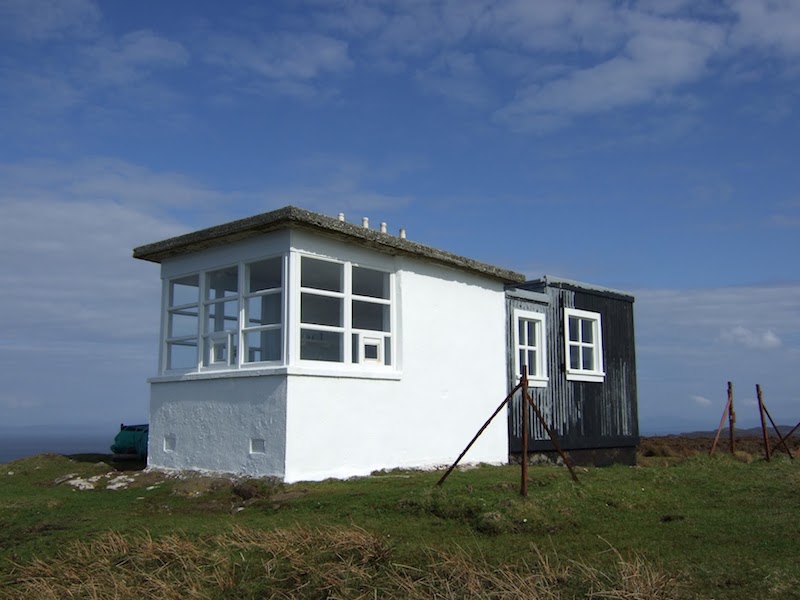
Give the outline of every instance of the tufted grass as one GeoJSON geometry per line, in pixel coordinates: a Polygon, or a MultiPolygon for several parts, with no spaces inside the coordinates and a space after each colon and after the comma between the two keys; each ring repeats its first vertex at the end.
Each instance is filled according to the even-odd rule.
{"type": "Polygon", "coordinates": [[[519,497],[519,467],[485,467],[455,472],[441,489],[434,485],[441,473],[395,471],[352,480],[286,485],[273,482],[200,477],[177,479],[146,472],[126,471],[132,480],[125,489],[112,490],[105,487],[118,473],[97,458],[78,460],[45,454],[0,466],[0,598],[375,598],[787,598],[800,592],[800,567],[796,558],[800,527],[800,470],[784,456],[767,463],[756,458],[748,462],[730,456],[642,457],[643,466],[580,470],[581,485],[575,485],[562,467],[530,467],[529,498],[519,497]],[[96,481],[96,489],[80,490],[67,483],[77,477],[96,481]]]}

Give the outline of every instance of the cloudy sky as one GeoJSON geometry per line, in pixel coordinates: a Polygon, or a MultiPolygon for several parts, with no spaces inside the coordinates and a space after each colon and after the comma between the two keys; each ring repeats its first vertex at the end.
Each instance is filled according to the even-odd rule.
{"type": "Polygon", "coordinates": [[[133,246],[291,204],[358,222],[362,216],[407,229],[410,239],[537,277],[547,273],[634,292],[642,430],[715,429],[723,410],[727,380],[734,381],[740,426],[755,424],[754,384],[761,383],[772,415],[790,425],[800,420],[800,386],[794,376],[800,364],[800,3],[793,0],[660,1],[542,0],[199,2],[55,0],[0,0],[0,275],[7,285],[0,299],[0,426],[88,423],[98,425],[147,420],[147,383],[156,368],[160,282],[157,265],[132,260],[133,246]]]}

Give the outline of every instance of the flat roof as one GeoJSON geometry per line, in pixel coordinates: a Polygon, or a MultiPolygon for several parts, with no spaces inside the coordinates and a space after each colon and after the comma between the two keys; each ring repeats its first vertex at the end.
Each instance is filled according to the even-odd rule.
{"type": "Polygon", "coordinates": [[[166,259],[228,244],[274,231],[293,228],[312,231],[393,255],[409,255],[466,271],[472,272],[508,283],[521,283],[525,281],[525,275],[477,261],[372,229],[367,228],[293,206],[283,208],[134,248],[133,258],[159,263],[166,259]]]}

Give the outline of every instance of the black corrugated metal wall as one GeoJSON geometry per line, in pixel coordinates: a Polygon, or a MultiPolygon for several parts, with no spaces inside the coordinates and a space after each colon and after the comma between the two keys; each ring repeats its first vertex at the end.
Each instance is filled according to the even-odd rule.
{"type": "MultiPolygon", "coordinates": [[[[549,381],[547,388],[530,388],[530,394],[565,449],[589,449],[635,447],[639,442],[633,310],[633,300],[619,295],[548,286],[536,286],[531,291],[544,292],[549,298],[549,303],[507,296],[507,332],[509,389],[516,384],[513,368],[513,308],[545,313],[547,321],[547,360],[549,381]],[[601,317],[605,378],[603,382],[579,382],[566,380],[563,310],[566,306],[600,313],[601,317]]],[[[509,404],[509,436],[511,453],[520,453],[521,445],[520,397],[516,397],[509,404]]],[[[531,410],[529,417],[529,447],[531,451],[550,451],[553,447],[546,432],[531,410]]]]}

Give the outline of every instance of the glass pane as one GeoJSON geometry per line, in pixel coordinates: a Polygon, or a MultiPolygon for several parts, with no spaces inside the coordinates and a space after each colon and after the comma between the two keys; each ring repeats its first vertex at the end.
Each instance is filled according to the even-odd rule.
{"type": "Polygon", "coordinates": [[[225,335],[220,337],[210,338],[206,339],[206,351],[204,361],[204,366],[219,365],[234,365],[237,363],[238,343],[238,335],[229,336],[225,335]]]}
{"type": "Polygon", "coordinates": [[[522,371],[522,367],[526,365],[526,354],[525,350],[521,349],[518,352],[519,356],[518,361],[519,359],[519,374],[521,377],[522,371]]]}
{"type": "Polygon", "coordinates": [[[206,333],[210,333],[217,332],[234,330],[238,329],[238,300],[210,304],[207,308],[207,312],[208,316],[206,333]]]}
{"type": "Polygon", "coordinates": [[[247,327],[251,327],[270,324],[280,324],[282,320],[282,293],[273,293],[266,295],[246,299],[247,317],[247,327]]]}
{"type": "Polygon", "coordinates": [[[535,347],[537,339],[536,330],[537,322],[532,320],[526,322],[527,326],[527,345],[535,347]]]}
{"type": "Polygon", "coordinates": [[[581,335],[583,343],[593,343],[594,339],[593,333],[593,329],[594,321],[587,319],[581,319],[581,335]]]}
{"type": "Polygon", "coordinates": [[[587,370],[594,370],[594,349],[591,347],[582,347],[582,369],[587,370]]]}
{"type": "Polygon", "coordinates": [[[169,306],[177,306],[199,302],[199,275],[195,274],[170,281],[169,302],[169,306]]]}
{"type": "Polygon", "coordinates": [[[207,299],[217,299],[238,294],[238,266],[228,268],[207,273],[207,299]]]}
{"type": "Polygon", "coordinates": [[[318,296],[313,294],[303,293],[301,296],[301,323],[314,324],[342,327],[342,319],[342,311],[343,299],[337,298],[318,296]]]}
{"type": "Polygon", "coordinates": [[[518,340],[520,345],[526,345],[527,343],[526,333],[525,320],[520,318],[518,321],[518,340]]]}
{"type": "Polygon", "coordinates": [[[190,336],[196,336],[198,332],[198,319],[197,308],[169,312],[169,324],[167,338],[190,336]]]}
{"type": "Polygon", "coordinates": [[[282,342],[282,329],[273,329],[271,330],[246,333],[244,337],[245,343],[245,362],[281,361],[282,352],[281,350],[282,342]]]}
{"type": "Polygon", "coordinates": [[[570,368],[575,369],[581,369],[580,360],[580,346],[569,346],[570,360],[570,368]]]}
{"type": "Polygon", "coordinates": [[[343,362],[343,334],[339,332],[313,331],[314,330],[301,329],[301,342],[300,353],[301,359],[339,362],[343,362]]]}
{"type": "Polygon", "coordinates": [[[282,256],[248,264],[248,291],[249,293],[282,287],[282,256]]]}
{"type": "Polygon", "coordinates": [[[167,369],[197,369],[197,343],[193,340],[183,342],[167,343],[167,369]]]}
{"type": "Polygon", "coordinates": [[[569,337],[569,341],[579,341],[579,322],[580,320],[576,317],[569,317],[568,321],[569,337]]]}
{"type": "Polygon", "coordinates": [[[374,361],[378,360],[379,356],[379,346],[375,344],[370,344],[368,343],[364,345],[364,359],[374,361]]]}
{"type": "Polygon", "coordinates": [[[528,350],[527,356],[528,374],[531,376],[537,376],[538,374],[536,354],[536,350],[528,350]]]}
{"type": "Polygon", "coordinates": [[[360,362],[360,358],[359,354],[360,350],[359,334],[352,334],[351,345],[351,361],[354,365],[360,362]]]}
{"type": "Polygon", "coordinates": [[[352,272],[352,293],[356,295],[374,297],[376,298],[389,299],[389,274],[384,272],[374,270],[360,267],[353,267],[352,272]]]}
{"type": "Polygon", "coordinates": [[[391,338],[387,336],[384,339],[384,365],[392,365],[391,346],[391,341],[390,343],[391,338]]]}
{"type": "Polygon", "coordinates": [[[354,300],[352,303],[352,323],[354,328],[359,329],[365,329],[375,331],[389,331],[389,318],[390,310],[388,305],[378,304],[354,300]]]}
{"type": "Polygon", "coordinates": [[[343,264],[314,259],[307,257],[302,257],[301,262],[301,286],[311,288],[333,291],[342,292],[343,288],[342,280],[343,268],[343,264]]]}
{"type": "Polygon", "coordinates": [[[227,339],[219,339],[215,340],[209,340],[210,359],[207,362],[207,364],[222,363],[227,364],[227,339]]]}

